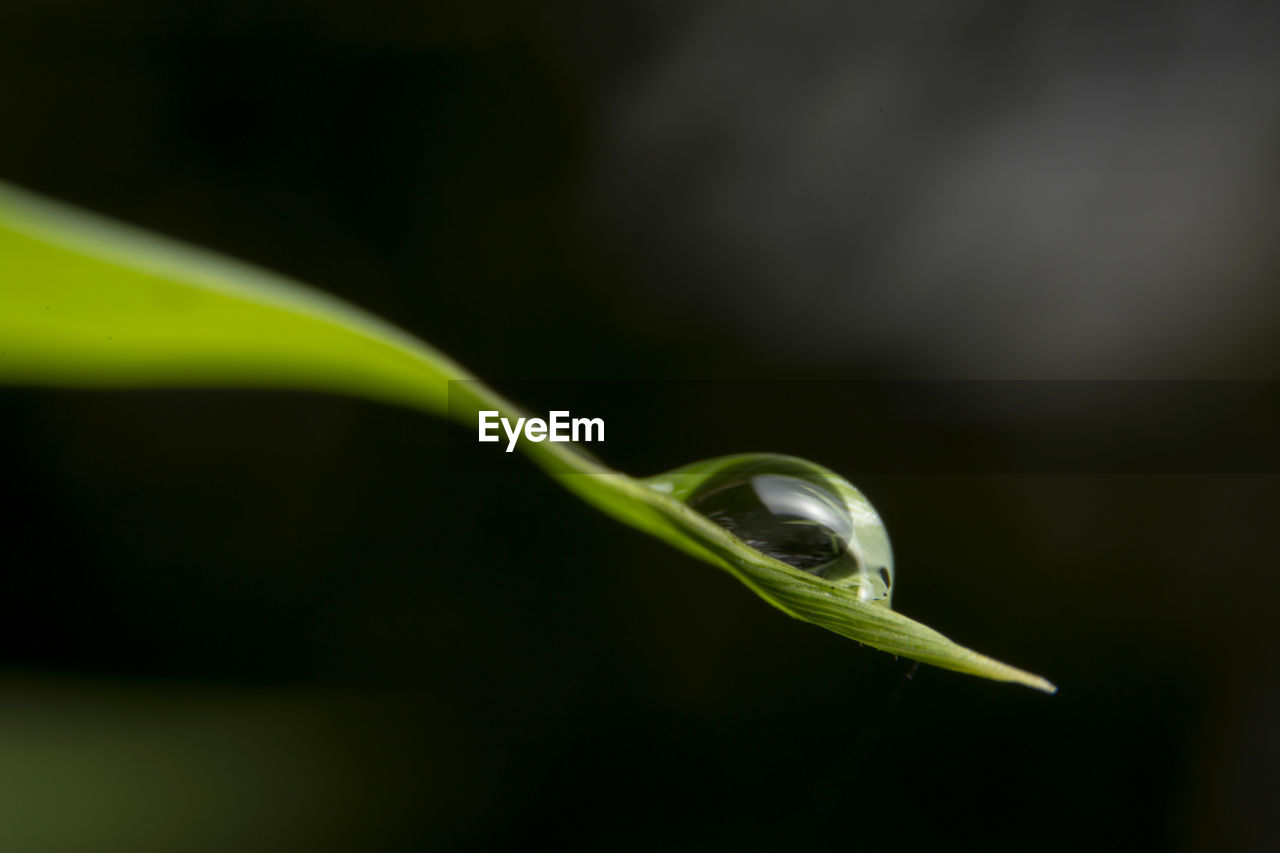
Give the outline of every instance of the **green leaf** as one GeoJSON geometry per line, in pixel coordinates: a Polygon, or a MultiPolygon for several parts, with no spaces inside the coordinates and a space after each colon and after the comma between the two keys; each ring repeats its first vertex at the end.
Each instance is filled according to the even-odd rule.
{"type": "Polygon", "coordinates": [[[278,275],[97,217],[0,184],[0,382],[75,387],[171,387],[214,386],[294,388],[341,392],[444,413],[447,400],[447,380],[466,378],[465,371],[441,354],[401,330],[353,306],[278,275]]]}
{"type": "MultiPolygon", "coordinates": [[[[0,183],[0,383],[89,388],[189,387],[295,388],[348,394],[449,416],[473,429],[480,409],[498,410],[503,417],[521,417],[518,409],[429,345],[360,309],[281,276],[65,206],[0,183]]],[[[612,470],[570,444],[522,442],[521,449],[572,492],[609,515],[724,570],[783,612],[878,649],[950,669],[1054,692],[1048,681],[972,651],[883,605],[859,600],[857,591],[800,571],[753,549],[682,502],[692,487],[725,460],[711,460],[643,481],[612,470]]]]}

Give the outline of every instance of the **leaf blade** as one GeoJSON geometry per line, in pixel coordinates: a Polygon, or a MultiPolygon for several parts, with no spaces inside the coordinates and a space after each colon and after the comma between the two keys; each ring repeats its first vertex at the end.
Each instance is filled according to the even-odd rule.
{"type": "Polygon", "coordinates": [[[334,391],[444,413],[448,380],[469,378],[463,368],[412,336],[360,309],[280,275],[148,233],[0,184],[0,374],[0,382],[68,387],[271,387],[334,391]]]}
{"type": "MultiPolygon", "coordinates": [[[[510,418],[520,411],[433,347],[369,313],[282,276],[53,202],[0,183],[0,383],[93,388],[194,387],[290,388],[341,393],[415,408],[473,426],[478,409],[493,409],[510,418]]],[[[939,633],[884,606],[858,601],[856,594],[759,553],[684,504],[658,477],[645,482],[612,470],[568,445],[524,442],[520,447],[552,477],[600,511],[726,571],[784,613],[876,648],[955,670],[1055,693],[1049,681],[960,646],[939,633]]]]}

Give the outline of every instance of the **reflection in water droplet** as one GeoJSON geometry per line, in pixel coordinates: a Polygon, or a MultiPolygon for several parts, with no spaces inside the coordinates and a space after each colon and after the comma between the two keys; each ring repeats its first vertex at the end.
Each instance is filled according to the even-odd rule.
{"type": "Polygon", "coordinates": [[[793,457],[761,456],[734,463],[712,475],[689,495],[686,503],[757,550],[780,561],[843,586],[857,586],[862,600],[888,600],[892,587],[892,562],[887,536],[877,514],[855,488],[819,467],[793,457]]]}

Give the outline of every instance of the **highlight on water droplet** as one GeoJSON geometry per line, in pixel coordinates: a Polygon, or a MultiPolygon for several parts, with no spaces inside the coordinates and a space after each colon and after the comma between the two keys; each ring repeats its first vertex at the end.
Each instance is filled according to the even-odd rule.
{"type": "Polygon", "coordinates": [[[822,467],[799,458],[772,454],[754,454],[706,460],[648,480],[650,486],[667,491],[759,552],[842,587],[856,588],[860,600],[890,604],[893,586],[893,561],[887,531],[870,502],[847,480],[822,467]]]}

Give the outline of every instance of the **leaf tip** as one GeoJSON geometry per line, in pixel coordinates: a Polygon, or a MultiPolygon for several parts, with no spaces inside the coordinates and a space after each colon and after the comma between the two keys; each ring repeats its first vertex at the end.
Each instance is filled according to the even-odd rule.
{"type": "Polygon", "coordinates": [[[1058,686],[1044,678],[1039,676],[1030,675],[1022,682],[1027,686],[1050,695],[1055,695],[1058,691],[1058,686]]]}

